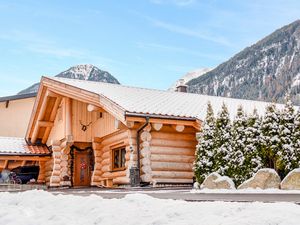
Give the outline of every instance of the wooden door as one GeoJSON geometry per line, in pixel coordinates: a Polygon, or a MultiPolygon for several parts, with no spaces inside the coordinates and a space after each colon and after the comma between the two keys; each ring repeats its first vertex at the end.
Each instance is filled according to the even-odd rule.
{"type": "Polygon", "coordinates": [[[81,152],[75,151],[74,154],[74,181],[73,185],[76,186],[90,186],[90,159],[88,151],[85,151],[81,152]]]}

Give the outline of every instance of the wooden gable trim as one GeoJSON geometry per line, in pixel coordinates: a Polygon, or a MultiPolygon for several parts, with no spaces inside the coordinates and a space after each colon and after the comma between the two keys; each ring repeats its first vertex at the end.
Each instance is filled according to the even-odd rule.
{"type": "Polygon", "coordinates": [[[44,77],[42,81],[45,86],[55,93],[78,100],[79,101],[94,105],[102,108],[106,111],[125,124],[125,110],[118,105],[114,102],[104,96],[90,92],[87,91],[58,81],[52,80],[50,78],[46,78],[44,77]]]}
{"type": "Polygon", "coordinates": [[[36,97],[32,113],[31,114],[31,115],[28,127],[26,133],[26,139],[28,140],[32,133],[39,113],[40,112],[40,108],[43,102],[41,99],[45,98],[46,90],[46,88],[41,84],[38,91],[37,97],[36,97]]]}

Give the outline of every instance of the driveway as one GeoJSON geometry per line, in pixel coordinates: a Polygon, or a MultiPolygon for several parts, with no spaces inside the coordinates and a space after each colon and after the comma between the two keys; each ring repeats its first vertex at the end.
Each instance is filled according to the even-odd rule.
{"type": "Polygon", "coordinates": [[[122,198],[128,194],[146,194],[155,198],[164,199],[169,199],[191,201],[217,201],[240,202],[252,202],[256,201],[261,202],[292,202],[300,204],[300,193],[287,192],[277,193],[192,193],[190,188],[186,188],[182,189],[180,188],[176,189],[160,188],[134,188],[116,189],[94,188],[78,188],[72,189],[48,190],[54,194],[69,194],[83,196],[87,196],[92,194],[100,196],[107,199],[116,198],[122,198]]]}

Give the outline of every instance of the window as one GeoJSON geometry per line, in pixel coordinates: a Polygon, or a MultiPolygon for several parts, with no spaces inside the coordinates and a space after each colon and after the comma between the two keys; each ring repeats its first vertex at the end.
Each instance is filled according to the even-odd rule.
{"type": "Polygon", "coordinates": [[[125,147],[121,147],[119,148],[113,149],[112,152],[112,170],[120,170],[125,168],[125,161],[126,163],[125,156],[126,152],[125,147]]]}

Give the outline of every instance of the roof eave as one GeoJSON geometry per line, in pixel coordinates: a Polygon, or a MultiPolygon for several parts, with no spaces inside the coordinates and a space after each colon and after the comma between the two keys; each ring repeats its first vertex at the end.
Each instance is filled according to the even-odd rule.
{"type": "Polygon", "coordinates": [[[152,114],[142,113],[129,112],[125,112],[125,117],[146,117],[160,119],[165,119],[176,120],[193,121],[197,120],[197,118],[193,117],[183,117],[179,116],[165,115],[152,114]]]}

